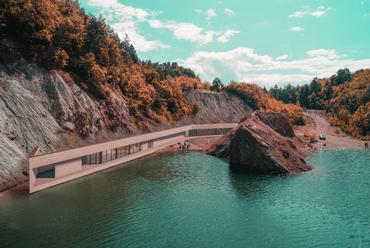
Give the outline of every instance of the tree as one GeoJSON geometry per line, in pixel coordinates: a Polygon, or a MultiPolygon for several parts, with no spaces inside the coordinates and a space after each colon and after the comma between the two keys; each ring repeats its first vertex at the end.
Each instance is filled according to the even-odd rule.
{"type": "Polygon", "coordinates": [[[347,68],[343,69],[338,70],[337,74],[332,76],[331,78],[334,85],[340,85],[346,82],[351,82],[352,80],[352,75],[349,69],[347,68]]]}
{"type": "Polygon", "coordinates": [[[299,95],[299,101],[302,107],[303,107],[307,108],[309,104],[309,102],[308,98],[311,93],[310,88],[306,83],[305,85],[304,85],[300,88],[299,95]]]}
{"type": "Polygon", "coordinates": [[[55,66],[59,69],[62,69],[68,65],[69,56],[68,55],[65,50],[64,50],[60,48],[55,52],[54,61],[55,66]]]}
{"type": "Polygon", "coordinates": [[[325,90],[325,94],[324,96],[325,100],[328,100],[332,98],[333,94],[333,88],[330,82],[329,82],[325,90]]]}
{"type": "Polygon", "coordinates": [[[211,88],[212,91],[216,91],[218,92],[224,88],[224,86],[221,80],[217,77],[213,80],[211,88]]]}
{"type": "MultiPolygon", "coordinates": [[[[134,63],[139,63],[140,61],[137,54],[136,50],[133,45],[132,45],[128,35],[126,34],[125,33],[125,37],[121,43],[121,47],[122,47],[124,52],[123,56],[126,60],[127,61],[131,60],[134,63]]],[[[147,61],[149,62],[149,65],[151,65],[151,61],[147,61]]]]}
{"type": "Polygon", "coordinates": [[[363,99],[363,103],[369,102],[370,100],[370,84],[369,84],[365,92],[364,91],[363,99]]]}
{"type": "Polygon", "coordinates": [[[310,89],[312,93],[316,93],[316,94],[320,93],[322,88],[320,82],[319,83],[318,78],[314,78],[311,82],[310,85],[310,89]]]}

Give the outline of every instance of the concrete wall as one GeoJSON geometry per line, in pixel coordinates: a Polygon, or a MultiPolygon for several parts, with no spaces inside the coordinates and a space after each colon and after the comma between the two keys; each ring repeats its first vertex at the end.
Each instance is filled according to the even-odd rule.
{"type": "Polygon", "coordinates": [[[174,144],[185,141],[187,137],[179,133],[189,133],[189,130],[198,129],[207,129],[232,128],[236,126],[236,123],[227,123],[223,124],[212,124],[190,125],[136,136],[88,146],[52,153],[39,155],[38,154],[29,158],[29,189],[30,193],[45,189],[52,186],[56,185],[105,169],[148,155],[156,151],[174,144]],[[144,144],[142,151],[100,164],[92,165],[81,165],[82,161],[82,157],[92,154],[128,145],[149,141],[155,139],[153,148],[148,149],[148,144],[144,144]],[[47,180],[43,180],[36,178],[37,167],[38,168],[52,165],[55,164],[55,178],[47,180]]]}
{"type": "Polygon", "coordinates": [[[77,158],[79,159],[75,159],[60,163],[55,165],[55,178],[60,178],[77,172],[81,171],[82,167],[82,162],[81,158],[77,158]]]}
{"type": "Polygon", "coordinates": [[[154,141],[154,147],[157,147],[167,143],[171,142],[181,139],[185,137],[184,135],[180,135],[178,136],[162,140],[154,141]]]}

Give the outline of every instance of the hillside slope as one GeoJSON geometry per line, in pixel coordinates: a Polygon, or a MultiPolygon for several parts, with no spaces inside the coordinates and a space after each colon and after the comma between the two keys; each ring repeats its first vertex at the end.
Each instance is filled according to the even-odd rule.
{"type": "Polygon", "coordinates": [[[63,72],[47,71],[31,64],[6,64],[0,66],[0,191],[21,183],[27,180],[27,155],[34,147],[39,146],[43,152],[51,151],[122,137],[192,123],[238,122],[241,118],[251,113],[251,109],[237,98],[224,93],[216,93],[205,90],[192,90],[186,93],[189,102],[197,102],[197,112],[193,115],[189,115],[175,122],[168,122],[158,123],[142,116],[141,127],[135,125],[136,118],[129,113],[131,106],[124,99],[117,96],[109,104],[105,101],[99,101],[93,98],[72,81],[66,81],[63,77],[63,72]]]}
{"type": "Polygon", "coordinates": [[[340,69],[337,73],[328,78],[319,79],[315,78],[308,84],[295,87],[290,85],[280,88],[276,86],[269,91],[277,99],[289,103],[295,103],[300,105],[305,108],[320,110],[326,110],[331,124],[339,127],[346,133],[358,138],[368,139],[370,135],[370,69],[364,69],[352,73],[347,69],[340,69]]]}
{"type": "Polygon", "coordinates": [[[274,100],[255,86],[241,86],[243,93],[236,94],[224,89],[220,92],[211,92],[209,84],[201,82],[194,72],[175,63],[154,63],[140,60],[128,38],[121,40],[111,27],[105,23],[104,19],[87,15],[74,0],[2,0],[0,4],[0,167],[0,191],[27,180],[27,154],[38,145],[44,152],[78,146],[126,136],[194,123],[206,123],[237,122],[257,108],[272,111],[292,112],[290,108],[274,100]],[[254,100],[251,106],[250,97],[254,100]],[[263,102],[269,103],[267,108],[263,102]]]}

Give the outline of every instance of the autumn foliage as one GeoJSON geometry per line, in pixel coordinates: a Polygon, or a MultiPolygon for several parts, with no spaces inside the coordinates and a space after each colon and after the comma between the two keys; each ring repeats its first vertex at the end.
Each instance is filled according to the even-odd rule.
{"type": "Polygon", "coordinates": [[[370,70],[364,70],[352,74],[345,68],[329,79],[314,79],[310,84],[299,87],[288,86],[283,89],[275,87],[268,92],[255,85],[240,83],[231,83],[225,87],[217,77],[211,85],[201,82],[194,72],[175,63],[153,63],[149,61],[140,61],[128,37],[121,39],[103,19],[87,15],[75,0],[1,0],[0,5],[0,28],[1,40],[5,39],[13,42],[17,48],[0,57],[0,64],[11,64],[20,60],[37,64],[46,70],[60,71],[68,81],[74,81],[94,98],[108,106],[118,96],[129,104],[130,114],[139,123],[144,117],[157,122],[166,121],[175,121],[184,116],[197,113],[197,104],[187,101],[186,92],[193,89],[204,89],[218,91],[226,91],[241,98],[252,108],[264,111],[282,112],[288,115],[292,123],[300,125],[304,124],[301,106],[305,108],[324,109],[328,111],[331,122],[354,136],[365,136],[370,130],[369,116],[370,110],[370,70]]]}
{"type": "MultiPolygon", "coordinates": [[[[184,68],[174,63],[166,63],[162,64],[140,61],[134,48],[127,37],[121,40],[108,24],[103,19],[87,15],[74,0],[3,0],[0,4],[0,31],[4,38],[16,42],[21,50],[21,57],[46,69],[63,71],[70,74],[73,79],[84,90],[96,99],[106,102],[111,102],[112,95],[123,97],[131,107],[131,115],[135,117],[144,116],[154,120],[164,119],[170,121],[175,120],[185,115],[193,113],[193,103],[189,103],[184,95],[185,90],[206,88],[190,69],[184,68]]],[[[7,63],[13,61],[1,61],[7,63]]],[[[13,60],[22,59],[18,57],[13,60]]]]}
{"type": "Polygon", "coordinates": [[[355,137],[366,139],[370,134],[370,69],[362,70],[352,73],[347,69],[340,69],[336,74],[327,79],[322,79],[314,78],[311,83],[295,87],[290,85],[280,88],[276,86],[270,89],[270,93],[277,99],[289,103],[294,103],[309,109],[315,109],[326,110],[331,124],[339,127],[347,133],[355,137]]]}
{"type": "Polygon", "coordinates": [[[231,82],[225,89],[228,92],[239,97],[246,103],[253,108],[257,110],[268,112],[278,112],[287,114],[291,123],[297,125],[304,125],[305,123],[304,118],[302,114],[302,108],[294,104],[286,104],[273,98],[269,93],[263,90],[259,86],[252,84],[231,82]]]}
{"type": "Polygon", "coordinates": [[[361,70],[354,73],[352,81],[344,83],[333,88],[333,97],[327,100],[325,105],[328,112],[329,118],[332,124],[341,127],[346,132],[357,137],[364,138],[370,135],[370,69],[365,70],[361,70]]]}

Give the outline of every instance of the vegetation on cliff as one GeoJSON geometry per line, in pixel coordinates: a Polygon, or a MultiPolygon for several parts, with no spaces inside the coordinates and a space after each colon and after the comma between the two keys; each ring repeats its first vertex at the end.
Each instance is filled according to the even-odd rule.
{"type": "Polygon", "coordinates": [[[305,123],[304,118],[302,114],[302,108],[294,104],[287,104],[282,102],[275,99],[267,92],[262,89],[258,86],[253,84],[239,83],[233,82],[228,85],[225,88],[226,91],[241,98],[247,104],[256,110],[259,110],[265,112],[274,112],[285,113],[288,117],[291,124],[296,125],[304,125],[305,123]]]}
{"type": "Polygon", "coordinates": [[[117,95],[129,103],[131,115],[138,118],[143,115],[148,118],[157,121],[164,119],[169,121],[176,120],[183,116],[194,112],[194,105],[186,100],[184,89],[205,87],[190,69],[184,68],[174,63],[166,63],[162,64],[140,61],[133,46],[127,37],[122,41],[112,29],[101,19],[86,14],[74,0],[5,0],[0,2],[0,28],[1,38],[9,40],[15,43],[19,51],[18,56],[11,55],[0,58],[2,64],[10,64],[24,59],[48,70],[64,71],[65,78],[72,78],[84,90],[97,99],[108,103],[113,102],[113,97],[117,95]]]}
{"type": "Polygon", "coordinates": [[[269,93],[256,85],[232,82],[225,87],[217,77],[211,85],[201,82],[194,72],[175,63],[154,63],[150,61],[141,61],[128,37],[122,40],[103,19],[87,15],[74,0],[3,0],[0,4],[0,26],[1,40],[13,41],[16,51],[6,51],[0,46],[3,55],[0,59],[1,64],[8,65],[14,62],[23,61],[34,63],[47,70],[56,70],[66,79],[75,81],[83,90],[111,109],[117,96],[128,103],[131,116],[137,124],[150,120],[159,123],[163,121],[175,121],[184,116],[196,113],[197,105],[186,98],[186,92],[192,89],[209,89],[217,92],[224,91],[237,96],[254,109],[287,113],[292,124],[303,125],[302,108],[323,109],[328,111],[332,123],[341,127],[347,132],[355,136],[366,135],[370,128],[369,114],[370,104],[369,70],[359,71],[353,74],[347,69],[340,70],[329,79],[314,79],[310,84],[296,87],[289,85],[283,88],[273,87],[269,93]]]}
{"type": "Polygon", "coordinates": [[[352,74],[348,69],[342,69],[328,79],[322,79],[314,78],[311,83],[295,87],[290,85],[280,88],[276,86],[270,89],[271,95],[275,98],[286,103],[297,104],[305,108],[326,110],[328,114],[331,124],[341,127],[343,131],[356,137],[360,137],[364,138],[370,134],[370,69],[360,70],[352,74]]]}

